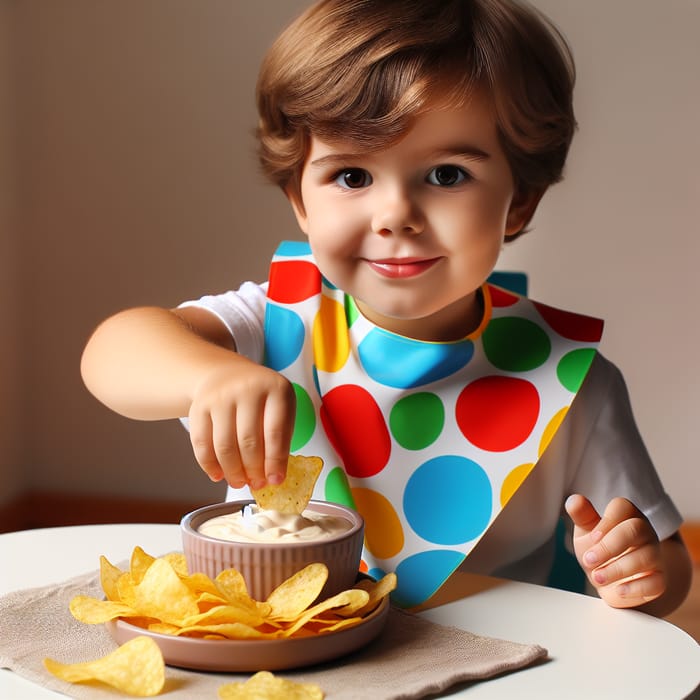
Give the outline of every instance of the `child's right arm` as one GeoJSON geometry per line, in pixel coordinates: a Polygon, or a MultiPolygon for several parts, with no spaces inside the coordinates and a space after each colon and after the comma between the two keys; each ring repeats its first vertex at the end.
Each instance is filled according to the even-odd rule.
{"type": "Polygon", "coordinates": [[[81,372],[87,388],[108,407],[125,416],[143,420],[155,420],[188,416],[191,441],[196,459],[212,480],[224,479],[238,489],[246,483],[257,489],[266,482],[278,483],[284,478],[293,428],[295,397],[290,383],[278,373],[259,365],[236,353],[231,335],[215,315],[198,308],[165,309],[154,307],[142,307],[121,312],[103,322],[88,341],[81,362],[81,372]]]}

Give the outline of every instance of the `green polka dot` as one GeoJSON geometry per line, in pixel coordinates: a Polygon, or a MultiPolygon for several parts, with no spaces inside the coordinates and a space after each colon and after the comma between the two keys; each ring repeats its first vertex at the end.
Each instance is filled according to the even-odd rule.
{"type": "Polygon", "coordinates": [[[508,371],[528,371],[540,366],[547,360],[551,350],[551,342],[546,332],[534,322],[526,319],[515,317],[494,318],[483,334],[483,347],[488,360],[497,368],[508,371]]]}
{"type": "Polygon", "coordinates": [[[296,397],[296,415],[294,429],[291,444],[291,451],[295,452],[302,448],[310,439],[315,429],[316,422],[315,413],[312,401],[305,389],[296,383],[292,383],[296,397]]]}
{"type": "Polygon", "coordinates": [[[356,506],[351,491],[345,472],[339,467],[335,467],[328,473],[325,483],[325,497],[327,501],[337,503],[356,510],[356,506]]]}
{"type": "Polygon", "coordinates": [[[571,392],[576,392],[580,387],[594,357],[596,350],[592,348],[581,348],[570,352],[563,356],[557,367],[557,376],[562,385],[571,392]]]}
{"type": "Polygon", "coordinates": [[[396,402],[391,411],[389,423],[392,434],[397,442],[406,449],[415,450],[423,449],[433,443],[441,433],[445,420],[445,411],[441,400],[437,395],[427,392],[422,392],[409,395],[396,402]]]}
{"type": "Polygon", "coordinates": [[[352,325],[359,316],[359,312],[355,303],[354,299],[348,295],[345,295],[345,310],[348,327],[352,326],[352,325]]]}

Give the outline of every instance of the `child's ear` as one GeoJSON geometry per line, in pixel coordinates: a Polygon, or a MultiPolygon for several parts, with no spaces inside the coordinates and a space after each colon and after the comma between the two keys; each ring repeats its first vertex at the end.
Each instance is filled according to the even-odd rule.
{"type": "Polygon", "coordinates": [[[289,201],[298,224],[302,232],[306,234],[307,232],[307,224],[308,220],[303,203],[300,196],[289,189],[284,190],[286,196],[289,201]]]}
{"type": "Polygon", "coordinates": [[[545,191],[519,190],[514,196],[511,202],[506,221],[505,236],[509,237],[521,232],[533,217],[543,195],[545,191]]]}

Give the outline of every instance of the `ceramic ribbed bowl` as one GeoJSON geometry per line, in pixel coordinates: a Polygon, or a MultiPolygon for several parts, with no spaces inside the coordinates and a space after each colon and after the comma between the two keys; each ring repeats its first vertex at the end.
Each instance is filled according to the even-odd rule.
{"type": "Polygon", "coordinates": [[[310,500],[308,508],[317,512],[344,518],[352,524],[349,530],[334,537],[318,542],[265,543],[259,542],[236,542],[215,538],[201,534],[198,529],[206,520],[241,510],[244,506],[255,502],[251,500],[240,500],[206,506],[185,515],[180,524],[184,551],[190,573],[201,572],[213,578],[221,571],[228,568],[235,568],[244,576],[250,595],[257,600],[264,601],[277,586],[309,563],[322,562],[328,566],[329,576],[320,597],[322,599],[351,587],[357,581],[364,535],[364,522],[358,513],[339,504],[310,500]]]}

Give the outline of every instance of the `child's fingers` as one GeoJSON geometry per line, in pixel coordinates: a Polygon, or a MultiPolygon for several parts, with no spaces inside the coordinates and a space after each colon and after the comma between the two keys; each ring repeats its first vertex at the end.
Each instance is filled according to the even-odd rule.
{"type": "Polygon", "coordinates": [[[212,424],[211,419],[208,413],[199,413],[191,409],[189,416],[189,435],[195,458],[200,466],[212,481],[219,481],[224,477],[224,473],[217,459],[213,445],[212,438],[212,424]]]}
{"type": "Polygon", "coordinates": [[[657,598],[666,591],[666,583],[664,575],[659,571],[652,571],[622,582],[617,582],[597,588],[599,594],[610,606],[620,608],[638,607],[657,598]]]}
{"type": "MultiPolygon", "coordinates": [[[[600,540],[586,551],[583,557],[584,564],[590,568],[595,568],[619,557],[632,548],[636,550],[647,544],[658,544],[658,539],[645,517],[630,517],[617,524],[603,536],[600,540]]],[[[602,526],[599,531],[604,532],[602,526]]],[[[637,516],[641,515],[636,510],[637,516]]]]}
{"type": "MultiPolygon", "coordinates": [[[[235,435],[235,451],[232,450],[230,465],[231,472],[236,474],[238,469],[244,470],[244,478],[253,490],[261,488],[266,484],[264,468],[264,438],[262,426],[262,409],[256,400],[252,404],[240,405],[236,406],[235,435]]],[[[225,471],[228,472],[227,465],[222,461],[225,471]]],[[[221,462],[223,456],[218,453],[221,462]]]]}
{"type": "Polygon", "coordinates": [[[264,471],[268,482],[272,484],[281,484],[285,477],[293,430],[295,408],[294,403],[287,394],[274,394],[267,397],[263,424],[265,453],[264,458],[264,471]]]}
{"type": "Polygon", "coordinates": [[[599,531],[604,535],[608,533],[619,524],[632,519],[639,518],[645,519],[643,515],[635,505],[625,498],[618,497],[611,500],[607,506],[596,528],[599,531]]]}
{"type": "Polygon", "coordinates": [[[586,532],[591,532],[597,526],[601,519],[601,517],[590,501],[580,494],[574,494],[569,496],[565,503],[566,510],[574,525],[586,532]]]}
{"type": "MultiPolygon", "coordinates": [[[[655,543],[644,540],[638,540],[638,544],[633,544],[625,549],[627,553],[623,555],[612,555],[611,559],[606,559],[602,565],[592,570],[591,579],[596,586],[609,585],[629,578],[652,573],[661,565],[658,556],[658,548],[655,543]]],[[[588,564],[585,555],[583,560],[588,564]]]]}
{"type": "Polygon", "coordinates": [[[612,499],[601,517],[589,500],[576,493],[568,498],[565,505],[567,512],[576,526],[574,544],[578,559],[600,596],[612,607],[636,607],[657,598],[665,591],[665,578],[660,568],[658,539],[649,521],[631,502],[623,498],[612,499]]]}
{"type": "Polygon", "coordinates": [[[211,413],[212,428],[212,443],[216,460],[220,465],[227,482],[232,488],[242,488],[246,483],[246,477],[238,446],[238,442],[236,425],[237,417],[235,406],[227,409],[219,409],[211,413]]]}
{"type": "Polygon", "coordinates": [[[666,580],[664,575],[659,571],[654,571],[649,573],[617,585],[615,589],[615,593],[624,603],[623,607],[637,606],[655,599],[664,593],[666,589],[666,580]]]}

